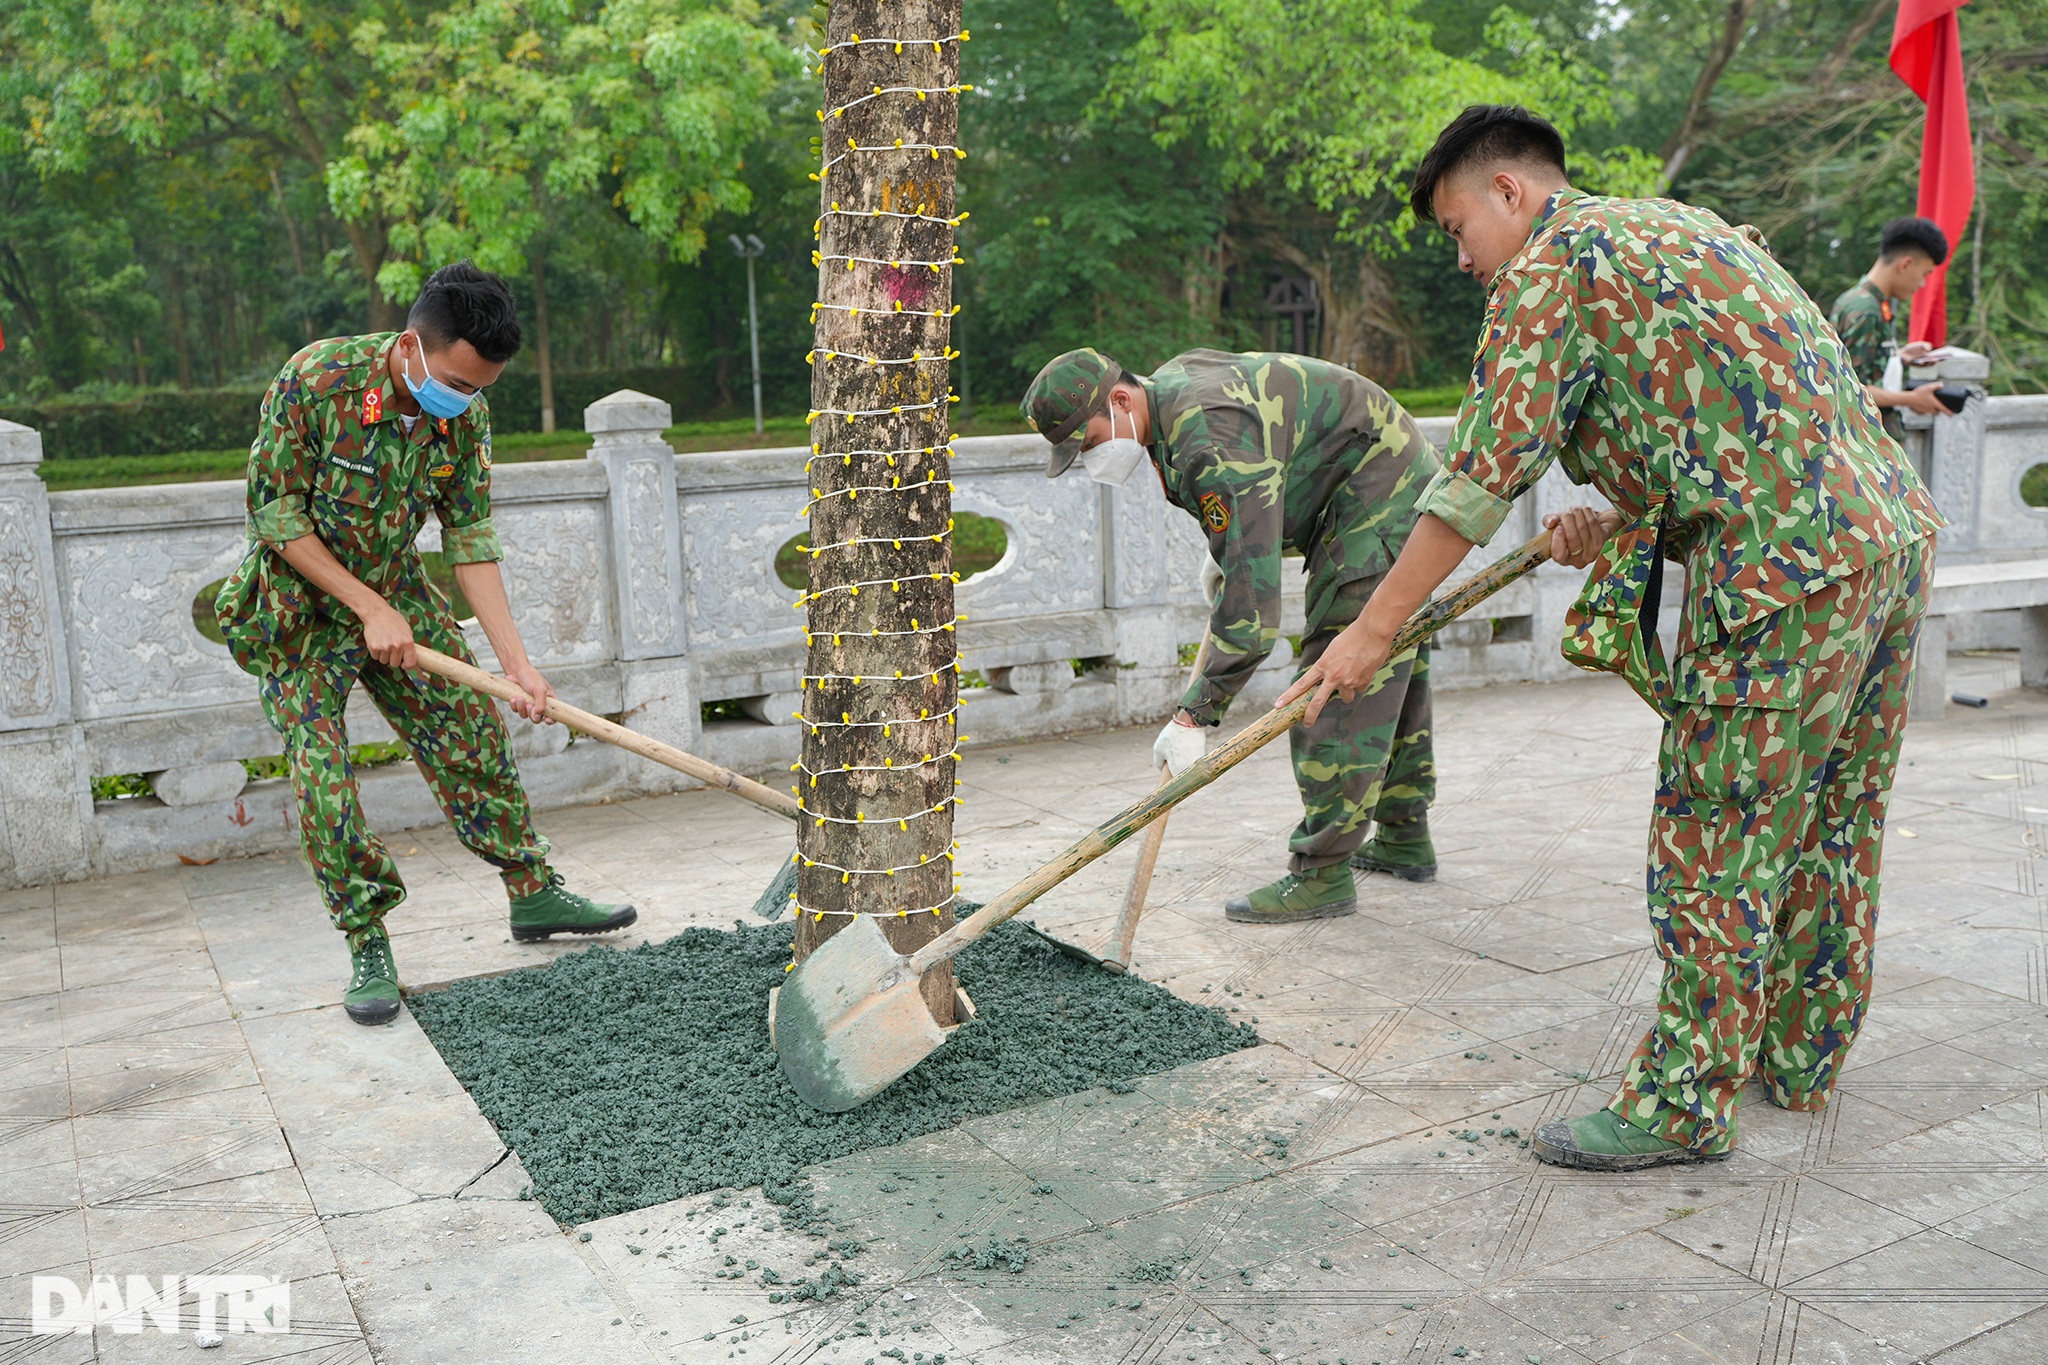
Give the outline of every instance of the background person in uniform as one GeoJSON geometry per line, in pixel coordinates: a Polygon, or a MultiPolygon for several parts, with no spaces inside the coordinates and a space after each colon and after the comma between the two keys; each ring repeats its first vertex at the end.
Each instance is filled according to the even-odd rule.
{"type": "MultiPolygon", "coordinates": [[[[1283,551],[1302,551],[1308,611],[1301,658],[1313,661],[1357,611],[1409,532],[1417,496],[1437,469],[1433,451],[1404,410],[1377,385],[1342,367],[1298,355],[1192,350],[1141,379],[1090,348],[1057,356],[1036,376],[1021,405],[1027,420],[1053,443],[1047,474],[1056,478],[1079,459],[1092,479],[1113,485],[1154,474],[1171,502],[1198,519],[1223,581],[1212,612],[1208,662],[1155,744],[1154,760],[1177,774],[1202,755],[1208,733],[1280,638],[1283,551]]],[[[1250,922],[1285,922],[1350,914],[1357,904],[1351,863],[1424,882],[1436,873],[1426,816],[1434,791],[1427,648],[1400,657],[1380,685],[1290,736],[1305,815],[1291,837],[1289,873],[1225,904],[1228,919],[1250,922]],[[1369,821],[1377,823],[1375,842],[1360,854],[1369,821]]]]}
{"type": "Polygon", "coordinates": [[[1930,415],[1946,411],[1931,384],[1912,389],[1885,387],[1887,366],[1894,355],[1907,364],[1922,358],[1930,349],[1926,342],[1897,343],[1899,306],[1907,303],[1948,255],[1948,241],[1939,226],[1925,218],[1908,216],[1893,219],[1882,228],[1878,258],[1862,279],[1836,299],[1829,319],[1847,351],[1854,372],[1881,413],[1884,430],[1898,441],[1904,434],[1898,411],[1903,409],[1930,415]]]}
{"type": "Polygon", "coordinates": [[[620,929],[637,918],[632,906],[600,905],[566,890],[547,862],[548,842],[536,833],[495,703],[457,684],[414,672],[415,641],[473,663],[447,599],[430,582],[414,543],[430,509],[441,522],[443,553],[508,677],[528,695],[514,710],[539,723],[552,690],[526,656],[497,563],[503,555],[490,519],[490,429],[484,388],[495,381],[521,342],[513,299],[501,280],[463,261],[435,272],[411,309],[406,332],[328,339],[306,347],[286,364],[264,396],[247,476],[249,550],[215,600],[218,619],[237,663],[258,678],[266,715],[282,737],[297,804],[302,847],[336,927],[345,931],[354,969],[343,1000],[349,1017],[366,1024],[386,1022],[400,1009],[398,983],[384,916],[406,896],[394,859],[364,819],[349,755],[343,708],[358,680],[408,749],[464,845],[502,871],[516,940],[620,929]]]}
{"type": "Polygon", "coordinates": [[[1868,1005],[1884,812],[1901,745],[1915,639],[1926,605],[1938,513],[1872,406],[1821,312],[1751,232],[1676,201],[1596,198],[1567,183],[1562,139],[1550,124],[1519,108],[1474,105],[1446,128],[1414,177],[1411,206],[1458,242],[1460,267],[1490,284],[1484,329],[1443,471],[1419,499],[1416,528],[1362,613],[1289,692],[1313,691],[1312,706],[1361,691],[1385,664],[1394,632],[1554,461],[1620,508],[1595,519],[1560,519],[1553,550],[1573,565],[1598,564],[1567,621],[1567,656],[1621,674],[1665,716],[1647,870],[1647,905],[1663,964],[1657,1012],[1607,1109],[1538,1129],[1535,1153],[1550,1162],[1607,1171],[1723,1157],[1734,1147],[1739,1088],[1754,1069],[1776,1105],[1802,1111],[1825,1107],[1868,1005]],[[1666,556],[1684,565],[1677,657],[1666,665],[1652,619],[1666,556]]]}

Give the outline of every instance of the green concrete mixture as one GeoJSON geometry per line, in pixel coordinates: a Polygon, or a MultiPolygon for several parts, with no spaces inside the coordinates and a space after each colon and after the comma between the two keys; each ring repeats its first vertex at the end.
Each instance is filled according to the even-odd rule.
{"type": "Polygon", "coordinates": [[[846,1114],[824,1114],[808,1107],[784,1082],[766,1032],[766,995],[785,978],[792,928],[737,924],[732,932],[693,928],[668,941],[622,951],[599,947],[509,975],[466,981],[410,1000],[412,1010],[451,1068],[533,1177],[532,1195],[560,1222],[581,1222],[708,1190],[761,1185],[799,1227],[815,1217],[799,1171],[807,1165],[940,1130],[963,1120],[1224,1054],[1256,1043],[1256,1031],[1141,979],[1076,962],[1015,924],[1002,925],[955,959],[956,974],[980,1012],[930,1058],[871,1102],[846,1114]]]}

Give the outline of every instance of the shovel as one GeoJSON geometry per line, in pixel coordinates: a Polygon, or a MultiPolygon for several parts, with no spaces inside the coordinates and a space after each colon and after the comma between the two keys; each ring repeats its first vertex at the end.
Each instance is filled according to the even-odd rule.
{"type": "MultiPolygon", "coordinates": [[[[1101,955],[1048,934],[1029,921],[1019,921],[1021,926],[1068,956],[1118,975],[1127,973],[1133,951],[1135,935],[1167,828],[1167,817],[1163,814],[1147,830],[1139,851],[1119,917],[1103,947],[1101,955]]],[[[1190,671],[1190,683],[1202,676],[1208,656],[1211,637],[1205,625],[1205,633],[1190,671]]],[[[1173,778],[1162,768],[1158,789],[1167,785],[1173,778]]]]}
{"type": "MultiPolygon", "coordinates": [[[[577,732],[640,755],[795,821],[800,817],[795,798],[725,768],[551,697],[545,705],[546,715],[577,732]]],[[[417,668],[508,702],[528,700],[526,692],[508,679],[424,646],[415,646],[417,668]]]]}
{"type": "MultiPolygon", "coordinates": [[[[848,1111],[874,1096],[942,1045],[951,1031],[938,1027],[918,990],[921,977],[1089,863],[1096,860],[1301,721],[1314,693],[1305,693],[1285,708],[1272,710],[1153,793],[1083,837],[1055,859],[907,957],[892,947],[870,917],[860,916],[823,943],[788,975],[773,1009],[772,1034],[784,1075],[803,1100],[826,1112],[848,1111]]],[[[1418,611],[1394,638],[1392,655],[1409,649],[1474,606],[1551,559],[1551,532],[1545,532],[1418,611]]]]}

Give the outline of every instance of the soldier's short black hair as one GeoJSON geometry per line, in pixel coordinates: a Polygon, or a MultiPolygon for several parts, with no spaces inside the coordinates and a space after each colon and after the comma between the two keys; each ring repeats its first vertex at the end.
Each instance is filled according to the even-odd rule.
{"type": "Polygon", "coordinates": [[[1928,256],[1937,267],[1945,261],[1949,252],[1949,244],[1942,229],[1929,219],[1916,216],[1901,216],[1885,224],[1881,231],[1880,259],[1890,260],[1909,252],[1917,252],[1928,256]]]}
{"type": "Polygon", "coordinates": [[[522,337],[515,301],[505,281],[498,275],[479,269],[467,258],[435,270],[423,286],[408,315],[408,326],[418,332],[424,345],[439,349],[460,340],[468,341],[483,359],[494,364],[509,361],[520,349],[522,337]]]}
{"type": "Polygon", "coordinates": [[[1439,182],[1470,163],[1531,162],[1555,168],[1562,175],[1565,171],[1565,146],[1561,135],[1552,123],[1518,105],[1471,105],[1445,127],[1416,170],[1411,186],[1410,205],[1418,221],[1426,223],[1434,220],[1433,197],[1439,182]]]}

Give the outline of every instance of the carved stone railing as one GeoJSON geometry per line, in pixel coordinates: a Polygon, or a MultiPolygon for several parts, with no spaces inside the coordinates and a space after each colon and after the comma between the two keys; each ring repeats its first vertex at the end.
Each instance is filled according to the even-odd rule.
{"type": "MultiPolygon", "coordinates": [[[[249,781],[240,761],[279,752],[250,680],[194,622],[194,601],[244,554],[243,486],[232,482],[44,493],[37,433],[0,422],[0,885],[19,885],[291,846],[297,835],[284,780],[249,781]],[[152,795],[94,802],[93,777],[145,773],[152,795]]],[[[594,445],[585,460],[501,465],[494,472],[494,518],[507,551],[506,581],[529,652],[565,698],[729,766],[782,777],[798,751],[799,620],[773,566],[777,551],[803,528],[804,448],[677,456],[660,435],[671,417],[665,403],[625,391],[585,410],[594,445]]],[[[1184,685],[1183,656],[1207,621],[1198,588],[1204,546],[1193,519],[1168,504],[1155,479],[1108,491],[1075,474],[1048,482],[1037,436],[961,439],[954,462],[956,510],[1001,522],[1008,549],[959,588],[962,662],[989,685],[970,690],[964,732],[978,744],[1159,720],[1184,685]]],[[[1438,637],[1433,678],[1442,687],[1570,676],[1554,642],[1581,575],[1546,568],[1438,637]]],[[[2048,512],[2020,506],[2015,489],[2023,471],[2048,457],[2048,399],[1996,399],[1985,405],[1970,523],[1977,554],[2016,557],[2048,548],[2048,512]]],[[[680,777],[603,745],[512,721],[523,778],[541,808],[674,788],[680,777]]],[[[440,820],[417,772],[402,763],[359,774],[370,820],[386,832],[440,820]]],[[[1553,471],[1467,568],[1532,535],[1540,515],[1586,497],[1553,471]]],[[[1292,672],[1284,643],[1238,705],[1265,705],[1292,672]]],[[[389,730],[359,694],[348,711],[353,742],[389,740],[389,730]]],[[[1286,580],[1284,633],[1302,632],[1301,575],[1286,580]]],[[[1936,422],[1926,442],[1937,465],[1964,447],[1936,422]]],[[[1437,443],[1448,439],[1448,419],[1421,423],[1437,443]]],[[[489,645],[472,629],[472,645],[489,665],[489,645]]],[[[420,546],[440,548],[431,523],[420,546]]]]}

